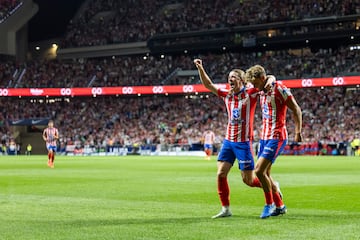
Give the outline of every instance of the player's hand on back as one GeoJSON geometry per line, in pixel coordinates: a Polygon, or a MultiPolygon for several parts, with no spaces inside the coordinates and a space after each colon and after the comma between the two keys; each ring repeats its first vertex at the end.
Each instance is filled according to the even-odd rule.
{"type": "Polygon", "coordinates": [[[272,89],[275,84],[276,79],[275,76],[271,75],[267,75],[266,83],[265,84],[264,88],[266,91],[267,92],[271,90],[272,90],[272,89]]]}

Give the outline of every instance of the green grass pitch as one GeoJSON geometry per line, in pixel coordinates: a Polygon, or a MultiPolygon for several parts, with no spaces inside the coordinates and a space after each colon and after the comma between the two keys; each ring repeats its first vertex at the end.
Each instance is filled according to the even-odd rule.
{"type": "Polygon", "coordinates": [[[237,168],[233,168],[229,176],[229,182],[231,190],[231,205],[233,216],[229,218],[210,219],[221,209],[216,190],[216,157],[209,162],[200,157],[158,157],[142,156],[98,157],[57,157],[55,169],[48,168],[46,164],[46,156],[0,156],[0,239],[37,239],[127,239],[186,239],[203,240],[218,239],[303,239],[360,239],[360,157],[299,157],[280,156],[272,170],[274,178],[280,181],[288,211],[287,215],[265,219],[258,218],[265,202],[261,189],[248,187],[243,184],[237,168]]]}

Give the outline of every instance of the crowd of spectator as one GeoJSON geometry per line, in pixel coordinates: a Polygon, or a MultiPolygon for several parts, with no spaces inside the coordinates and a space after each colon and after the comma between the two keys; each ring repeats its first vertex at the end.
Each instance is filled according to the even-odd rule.
{"type": "Polygon", "coordinates": [[[9,87],[16,77],[17,74],[21,68],[21,66],[17,65],[15,61],[11,60],[7,60],[1,61],[0,59],[0,88],[5,88],[9,87]]]}
{"type": "MultiPolygon", "coordinates": [[[[181,32],[256,24],[304,19],[306,18],[330,16],[341,16],[355,14],[360,14],[360,6],[353,0],[322,0],[318,1],[306,0],[267,1],[221,0],[212,1],[198,0],[158,0],[154,1],[150,0],[138,1],[129,0],[125,1],[113,0],[91,0],[87,7],[75,18],[70,22],[66,35],[61,47],[93,46],[117,43],[145,41],[155,34],[181,32]]],[[[306,31],[305,27],[300,31],[306,31]]]]}
{"type": "MultiPolygon", "coordinates": [[[[60,141],[63,146],[69,144],[81,147],[88,146],[94,146],[98,147],[105,146],[110,143],[125,146],[154,144],[169,145],[176,144],[183,145],[200,144],[201,135],[207,128],[211,128],[217,136],[217,144],[220,144],[223,138],[227,120],[226,110],[221,100],[213,95],[198,95],[193,97],[177,96],[108,97],[84,98],[74,98],[67,101],[60,101],[52,103],[44,103],[32,102],[28,99],[19,99],[1,98],[0,126],[2,142],[12,139],[11,130],[7,120],[16,120],[30,118],[53,118],[60,132],[60,141]]],[[[359,122],[360,116],[360,90],[342,87],[330,87],[332,88],[293,89],[293,93],[302,109],[304,126],[303,133],[305,143],[348,143],[360,134],[359,122]]],[[[289,138],[291,144],[294,134],[292,114],[288,114],[289,138]]],[[[258,107],[255,119],[255,132],[259,133],[261,124],[261,114],[258,107]]]]}
{"type": "MultiPolygon", "coordinates": [[[[119,86],[164,85],[195,84],[199,82],[199,78],[195,75],[180,77],[172,73],[178,69],[187,70],[195,70],[193,60],[195,56],[188,55],[174,56],[169,55],[162,58],[151,56],[117,56],[105,58],[64,60],[35,60],[20,64],[9,62],[0,63],[0,87],[74,87],[119,86]]],[[[341,76],[360,73],[360,50],[352,50],[348,47],[342,47],[338,49],[320,49],[316,52],[312,52],[308,49],[302,49],[300,53],[295,51],[285,50],[251,53],[240,53],[236,52],[219,54],[210,53],[196,56],[202,58],[207,70],[215,82],[226,82],[226,76],[232,67],[245,69],[255,64],[260,64],[280,79],[294,79],[320,77],[341,76]]]]}
{"type": "MultiPolygon", "coordinates": [[[[330,143],[334,143],[337,148],[346,148],[352,140],[360,137],[360,94],[360,90],[352,88],[341,88],[336,87],[332,88],[316,88],[304,90],[305,89],[293,89],[293,92],[302,109],[303,115],[303,130],[305,143],[321,143],[324,145],[330,143]]],[[[291,121],[290,115],[287,122],[291,121]]],[[[328,153],[331,150],[327,149],[328,153]]]]}
{"type": "Polygon", "coordinates": [[[351,146],[351,142],[360,138],[360,123],[359,119],[360,115],[359,109],[360,105],[360,100],[359,89],[345,88],[314,88],[305,91],[301,89],[293,89],[293,92],[297,99],[302,109],[303,115],[303,120],[304,144],[300,145],[290,143],[285,151],[290,154],[328,155],[348,155],[352,153],[356,155],[355,148],[351,146]]]}
{"type": "Polygon", "coordinates": [[[3,132],[2,138],[10,139],[9,126],[6,120],[12,120],[30,118],[49,118],[54,119],[61,133],[60,141],[67,144],[101,146],[109,141],[122,145],[131,145],[135,143],[148,144],[184,144],[199,143],[202,133],[206,127],[210,127],[216,131],[219,138],[223,129],[223,124],[226,119],[226,113],[224,107],[218,104],[218,98],[196,98],[148,96],[149,97],[131,98],[103,97],[93,98],[76,98],[68,102],[57,102],[50,104],[31,103],[29,100],[1,99],[2,111],[0,117],[4,122],[1,128],[3,132]]]}
{"type": "Polygon", "coordinates": [[[0,24],[4,21],[13,13],[15,9],[21,5],[22,1],[18,0],[0,0],[0,24]]]}

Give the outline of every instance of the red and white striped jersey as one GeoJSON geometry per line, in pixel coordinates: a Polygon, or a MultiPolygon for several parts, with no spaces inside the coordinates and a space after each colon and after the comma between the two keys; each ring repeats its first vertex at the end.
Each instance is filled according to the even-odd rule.
{"type": "Polygon", "coordinates": [[[254,88],[249,88],[243,87],[239,93],[229,95],[229,90],[225,89],[218,89],[218,96],[224,100],[226,107],[228,115],[228,121],[225,139],[234,142],[238,142],[251,141],[253,138],[253,122],[256,105],[257,101],[258,91],[254,88]]]}
{"type": "Polygon", "coordinates": [[[205,144],[212,144],[210,145],[214,144],[215,139],[215,135],[213,131],[205,131],[203,135],[204,143],[205,144]]]}
{"type": "Polygon", "coordinates": [[[288,135],[286,127],[286,121],[287,101],[294,97],[293,96],[290,90],[280,82],[276,82],[272,90],[266,93],[261,94],[260,98],[260,102],[262,111],[262,122],[263,122],[261,135],[261,139],[265,140],[274,139],[283,140],[288,138],[288,135]]]}
{"type": "Polygon", "coordinates": [[[53,127],[54,128],[49,128],[49,127],[45,129],[44,128],[44,133],[46,137],[46,144],[48,144],[52,146],[56,146],[57,145],[55,136],[58,136],[58,129],[53,127]]]}

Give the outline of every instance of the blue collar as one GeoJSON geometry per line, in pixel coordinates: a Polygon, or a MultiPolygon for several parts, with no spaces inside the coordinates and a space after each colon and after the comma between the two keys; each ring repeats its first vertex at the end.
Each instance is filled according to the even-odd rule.
{"type": "Polygon", "coordinates": [[[238,93],[234,93],[234,95],[238,95],[244,92],[245,92],[246,88],[247,87],[243,86],[238,93]]]}

